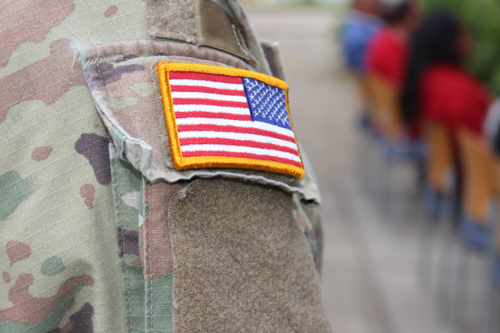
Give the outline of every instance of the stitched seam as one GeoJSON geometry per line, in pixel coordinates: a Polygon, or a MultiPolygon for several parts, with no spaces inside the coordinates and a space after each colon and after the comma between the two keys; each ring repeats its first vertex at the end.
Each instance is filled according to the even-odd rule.
{"type": "MultiPolygon", "coordinates": [[[[117,197],[118,203],[117,207],[118,211],[117,218],[119,219],[119,223],[121,228],[122,240],[122,245],[124,250],[124,254],[125,272],[126,291],[127,297],[126,295],[127,302],[128,314],[126,319],[131,320],[132,307],[131,306],[131,293],[130,289],[131,287],[130,282],[130,278],[128,269],[128,265],[126,262],[126,256],[125,258],[126,250],[126,245],[124,231],[124,227],[121,222],[119,215],[123,215],[121,208],[122,208],[122,199],[117,197]]],[[[118,170],[118,162],[115,157],[115,170],[114,170],[118,191],[119,193],[120,185],[120,178],[118,170]]],[[[133,333],[133,326],[130,326],[130,333],[133,333]]]]}
{"type": "MultiPolygon", "coordinates": [[[[127,138],[129,138],[129,136],[127,132],[121,127],[119,123],[117,123],[116,119],[112,117],[108,114],[106,113],[105,108],[100,107],[97,102],[96,100],[95,103],[100,111],[105,117],[104,122],[108,121],[111,125],[115,128],[123,135],[127,138]]],[[[109,109],[109,106],[107,100],[109,98],[109,94],[108,90],[107,85],[104,84],[104,81],[100,66],[97,63],[97,68],[99,75],[101,84],[101,88],[103,88],[105,93],[105,102],[108,106],[109,109]]],[[[94,92],[91,92],[91,93],[94,98],[94,92]]]]}
{"type": "MultiPolygon", "coordinates": [[[[122,230],[122,244],[124,251],[124,255],[123,260],[125,268],[125,274],[124,279],[126,287],[128,314],[127,319],[131,319],[132,308],[131,307],[131,286],[129,273],[125,255],[126,245],[124,234],[122,222],[119,215],[123,215],[121,210],[122,204],[122,199],[117,197],[118,202],[117,207],[118,211],[117,215],[117,219],[122,230]]],[[[118,159],[115,158],[115,168],[114,173],[115,175],[118,192],[117,194],[119,195],[120,186],[120,182],[119,167],[118,159]]],[[[97,68],[102,86],[105,88],[106,94],[108,93],[107,88],[104,84],[104,79],[98,62],[97,64],[97,68]]],[[[130,328],[130,333],[133,333],[133,325],[130,328]]]]}
{"type": "Polygon", "coordinates": [[[151,315],[150,324],[150,332],[153,333],[154,331],[153,318],[153,285],[152,280],[153,276],[152,257],[152,245],[151,228],[150,224],[151,220],[152,210],[151,208],[154,206],[153,199],[151,192],[152,184],[145,183],[148,188],[149,209],[148,216],[148,225],[149,251],[148,249],[149,255],[149,259],[150,273],[149,271],[150,279],[150,317],[151,315]]]}
{"type": "Polygon", "coordinates": [[[119,61],[124,59],[124,56],[122,55],[116,55],[112,56],[104,57],[100,58],[90,59],[86,61],[86,65],[89,66],[97,64],[98,65],[102,63],[109,62],[114,62],[119,61]]]}

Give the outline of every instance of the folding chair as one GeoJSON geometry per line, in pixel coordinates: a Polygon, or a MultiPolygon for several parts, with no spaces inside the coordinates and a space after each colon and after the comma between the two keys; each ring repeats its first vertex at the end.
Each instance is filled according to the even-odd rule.
{"type": "Polygon", "coordinates": [[[491,207],[494,190],[493,171],[493,157],[491,149],[488,142],[483,138],[476,135],[462,128],[458,133],[458,139],[460,154],[460,158],[463,168],[464,179],[463,194],[464,214],[462,224],[462,232],[465,240],[469,246],[480,250],[484,250],[488,248],[489,238],[488,222],[490,221],[491,207]]]}
{"type": "MultiPolygon", "coordinates": [[[[491,241],[494,236],[491,221],[491,210],[495,186],[494,159],[489,143],[484,138],[465,129],[459,129],[457,136],[461,163],[463,170],[463,217],[461,223],[461,234],[467,249],[485,252],[489,250],[491,263],[491,253],[494,253],[494,243],[491,241]]],[[[463,295],[456,303],[462,305],[462,308],[457,311],[457,319],[463,324],[467,317],[468,285],[468,258],[466,255],[459,263],[457,276],[459,280],[457,284],[457,296],[463,295]]],[[[491,288],[486,286],[487,290],[491,288]]]]}
{"type": "Polygon", "coordinates": [[[497,217],[493,224],[492,240],[489,253],[489,279],[485,285],[485,308],[484,312],[485,316],[484,321],[483,333],[498,333],[498,325],[499,301],[498,296],[500,285],[500,220],[499,222],[500,214],[500,158],[496,157],[493,163],[493,186],[497,203],[496,211],[497,217]]]}
{"type": "Polygon", "coordinates": [[[362,127],[369,130],[370,123],[369,122],[371,118],[372,114],[373,106],[372,95],[370,92],[370,84],[367,76],[362,74],[353,74],[353,78],[358,92],[359,108],[362,112],[362,119],[361,121],[362,127]]]}
{"type": "MultiPolygon", "coordinates": [[[[375,75],[368,76],[369,89],[373,102],[373,120],[374,126],[379,134],[379,143],[382,149],[382,161],[379,168],[380,172],[378,177],[379,181],[378,194],[379,199],[384,200],[384,195],[380,195],[381,192],[386,194],[386,208],[389,214],[393,211],[391,189],[392,167],[398,162],[409,162],[417,160],[423,160],[425,148],[422,142],[413,142],[407,138],[406,133],[401,117],[399,105],[399,92],[389,83],[384,79],[375,75]]],[[[399,210],[395,215],[398,219],[405,215],[408,203],[406,199],[396,206],[399,210]]]]}
{"type": "Polygon", "coordinates": [[[370,177],[373,171],[371,167],[373,164],[371,160],[373,156],[372,148],[374,139],[377,135],[374,125],[374,96],[371,90],[369,80],[367,76],[362,74],[353,74],[352,77],[356,87],[358,100],[357,104],[360,111],[358,118],[358,123],[359,127],[362,131],[363,137],[362,135],[363,140],[360,152],[360,172],[363,179],[363,183],[367,185],[368,190],[372,189],[376,186],[372,186],[373,177],[370,177]]]}
{"type": "MultiPolygon", "coordinates": [[[[454,165],[455,155],[453,147],[451,135],[446,126],[435,122],[427,121],[425,125],[425,129],[424,133],[428,148],[425,162],[426,174],[426,184],[424,189],[423,198],[425,214],[420,223],[421,234],[420,235],[420,248],[418,252],[417,269],[419,280],[423,286],[427,288],[431,285],[433,259],[433,242],[434,230],[440,225],[445,226],[446,197],[448,197],[453,188],[451,182],[454,165]]],[[[440,271],[445,275],[448,273],[440,271]]],[[[447,241],[444,245],[448,246],[447,241]]]]}
{"type": "Polygon", "coordinates": [[[427,211],[431,216],[436,216],[441,213],[442,205],[442,196],[447,192],[449,192],[454,162],[454,154],[453,150],[452,139],[448,129],[443,125],[435,122],[427,121],[425,128],[425,137],[428,147],[426,159],[426,191],[424,200],[427,211]]]}
{"type": "Polygon", "coordinates": [[[403,141],[404,133],[404,129],[399,111],[398,98],[398,92],[393,86],[384,79],[376,75],[369,75],[367,78],[367,86],[370,98],[373,104],[373,117],[376,128],[380,131],[380,135],[386,140],[392,142],[399,142],[403,141]]]}

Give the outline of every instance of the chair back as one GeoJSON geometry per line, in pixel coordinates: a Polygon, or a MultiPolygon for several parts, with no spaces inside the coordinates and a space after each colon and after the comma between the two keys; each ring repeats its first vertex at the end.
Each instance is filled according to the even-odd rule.
{"type": "Polygon", "coordinates": [[[372,96],[370,92],[369,81],[367,75],[357,74],[353,74],[353,78],[355,82],[357,90],[358,99],[360,106],[361,110],[369,112],[369,116],[371,116],[371,112],[373,108],[372,96]]]}
{"type": "Polygon", "coordinates": [[[369,89],[374,105],[374,119],[376,124],[386,139],[394,141],[402,138],[404,134],[404,127],[401,119],[399,103],[399,94],[396,88],[391,85],[387,80],[376,75],[369,75],[368,82],[369,89]]]}
{"type": "MultiPolygon", "coordinates": [[[[500,157],[496,156],[493,159],[493,187],[497,202],[497,206],[500,207],[500,157]]],[[[498,214],[496,224],[497,222],[496,246],[496,250],[500,255],[500,214],[498,214]]]]}
{"type": "Polygon", "coordinates": [[[454,153],[452,139],[449,131],[445,126],[438,123],[431,122],[427,122],[425,126],[425,136],[428,146],[428,151],[426,161],[427,184],[430,188],[438,193],[443,194],[447,189],[454,162],[454,153]]]}
{"type": "Polygon", "coordinates": [[[495,186],[494,158],[489,143],[483,138],[465,129],[460,129],[457,134],[461,162],[463,167],[464,185],[463,189],[464,193],[463,200],[465,212],[469,218],[480,223],[487,223],[490,213],[490,207],[495,186]]]}

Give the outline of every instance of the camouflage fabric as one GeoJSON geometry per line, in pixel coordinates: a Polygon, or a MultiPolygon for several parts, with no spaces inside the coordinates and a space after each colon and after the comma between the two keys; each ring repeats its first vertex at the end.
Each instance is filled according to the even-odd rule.
{"type": "MultiPolygon", "coordinates": [[[[174,332],[174,263],[167,219],[169,199],[198,177],[213,177],[213,173],[185,175],[170,169],[165,141],[153,139],[166,136],[162,129],[145,134],[152,123],[139,123],[144,109],[155,110],[158,103],[152,65],[165,54],[155,49],[153,38],[148,32],[146,11],[149,1],[129,0],[12,0],[3,2],[0,16],[0,242],[0,332],[49,332],[80,333],[103,332],[174,332]],[[110,48],[125,41],[135,41],[131,47],[142,56],[131,56],[132,52],[111,52],[110,48]],[[90,68],[96,68],[109,82],[92,82],[90,68]],[[138,114],[125,125],[123,115],[138,114]],[[105,106],[113,113],[104,113],[105,106]]],[[[234,172],[216,174],[252,182],[257,186],[275,186],[294,194],[294,216],[304,232],[312,250],[317,270],[321,261],[320,221],[317,209],[303,204],[301,198],[319,204],[318,190],[310,177],[301,182],[263,173],[234,172]]],[[[244,38],[262,73],[270,73],[269,65],[240,5],[232,0],[217,2],[244,27],[244,38]]],[[[169,41],[187,53],[177,54],[175,59],[185,59],[195,52],[200,61],[256,70],[252,65],[234,56],[188,44],[184,41],[169,41]]]]}
{"type": "Polygon", "coordinates": [[[293,215],[297,223],[305,235],[312,252],[316,269],[319,275],[321,275],[323,247],[323,232],[320,211],[319,207],[313,204],[304,204],[296,194],[293,201],[293,215]]]}
{"type": "MultiPolygon", "coordinates": [[[[148,260],[148,249],[152,248],[156,252],[170,252],[169,237],[150,237],[149,233],[159,229],[148,225],[153,221],[162,221],[152,216],[156,213],[146,200],[151,192],[148,188],[152,186],[143,179],[142,175],[129,164],[119,158],[113,145],[110,149],[111,156],[112,182],[115,205],[115,217],[119,260],[123,289],[125,321],[128,332],[147,332],[149,327],[154,327],[154,332],[173,332],[173,260],[163,266],[161,271],[152,272],[151,265],[146,264],[148,260]],[[153,302],[152,290],[162,296],[153,302]]],[[[179,184],[170,186],[176,191],[183,187],[179,184]]]]}

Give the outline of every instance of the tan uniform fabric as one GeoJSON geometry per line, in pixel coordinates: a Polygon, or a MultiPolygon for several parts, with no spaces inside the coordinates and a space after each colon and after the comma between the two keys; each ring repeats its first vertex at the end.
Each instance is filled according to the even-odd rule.
{"type": "Polygon", "coordinates": [[[174,284],[174,331],[179,332],[329,332],[329,325],[321,305],[319,282],[315,270],[312,255],[304,235],[292,215],[292,195],[276,188],[223,179],[195,180],[184,190],[179,191],[172,199],[169,209],[169,223],[173,245],[174,261],[176,265],[174,284]]]}

